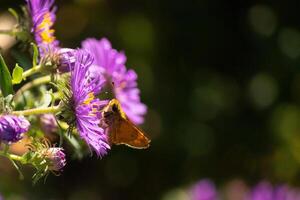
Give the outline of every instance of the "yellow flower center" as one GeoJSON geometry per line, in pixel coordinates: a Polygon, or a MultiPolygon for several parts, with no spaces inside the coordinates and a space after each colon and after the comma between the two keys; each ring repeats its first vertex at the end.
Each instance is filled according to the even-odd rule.
{"type": "Polygon", "coordinates": [[[92,100],[94,100],[95,97],[93,92],[90,92],[88,95],[87,99],[84,99],[86,100],[82,103],[87,105],[90,104],[92,100]]]}
{"type": "Polygon", "coordinates": [[[54,30],[50,28],[53,26],[53,21],[51,19],[51,15],[48,11],[43,17],[43,21],[38,25],[37,30],[40,31],[41,31],[40,36],[41,37],[43,42],[47,44],[48,44],[52,43],[55,39],[54,35],[53,37],[54,30]]]}
{"type": "MultiPolygon", "coordinates": [[[[88,96],[83,103],[83,104],[87,105],[91,104],[91,101],[95,99],[94,93],[92,92],[91,91],[88,95],[88,96]]],[[[98,111],[97,108],[93,107],[90,113],[88,114],[91,116],[95,116],[95,113],[98,111]]]]}

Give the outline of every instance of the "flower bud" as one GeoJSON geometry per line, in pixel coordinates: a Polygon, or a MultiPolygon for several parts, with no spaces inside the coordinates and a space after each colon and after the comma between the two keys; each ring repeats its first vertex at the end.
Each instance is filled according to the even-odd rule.
{"type": "Polygon", "coordinates": [[[45,134],[49,134],[54,133],[58,131],[58,126],[54,115],[52,114],[44,114],[40,116],[40,122],[41,128],[45,134]]]}
{"type": "Polygon", "coordinates": [[[73,66],[76,60],[75,55],[76,50],[68,48],[62,48],[60,49],[56,48],[58,49],[51,49],[47,50],[45,54],[41,57],[41,61],[40,63],[43,71],[55,73],[57,72],[61,73],[68,72],[74,67],[71,66],[73,66]]]}
{"type": "Polygon", "coordinates": [[[49,162],[49,170],[54,171],[61,171],[64,166],[66,165],[65,153],[63,152],[63,148],[52,147],[45,150],[44,155],[49,162]]]}
{"type": "Polygon", "coordinates": [[[22,139],[22,134],[28,131],[30,124],[23,116],[6,115],[2,115],[1,117],[0,115],[0,141],[6,142],[7,143],[16,142],[22,139]]]}
{"type": "Polygon", "coordinates": [[[75,67],[73,66],[76,61],[76,57],[75,56],[76,50],[68,48],[62,48],[58,51],[59,57],[59,65],[58,69],[60,73],[69,72],[70,70],[70,66],[71,68],[75,67]]]}

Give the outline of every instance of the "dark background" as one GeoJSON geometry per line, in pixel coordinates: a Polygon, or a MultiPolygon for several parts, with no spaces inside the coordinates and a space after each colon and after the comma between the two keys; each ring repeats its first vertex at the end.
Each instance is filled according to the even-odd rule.
{"type": "MultiPolygon", "coordinates": [[[[124,200],[141,199],[145,200],[162,199],[167,192],[175,188],[184,187],[202,178],[210,178],[219,186],[232,179],[239,178],[251,185],[263,179],[267,179],[275,183],[285,182],[294,185],[299,184],[300,154],[300,76],[299,70],[300,42],[300,1],[255,1],[195,0],[184,1],[174,0],[128,0],[124,1],[110,0],[79,0],[67,1],[57,0],[58,7],[56,28],[56,35],[62,46],[74,48],[79,47],[82,40],[88,37],[107,37],[116,49],[125,51],[128,59],[127,67],[136,70],[139,75],[139,85],[143,102],[147,104],[149,109],[143,129],[152,137],[151,147],[146,150],[135,150],[122,146],[116,146],[101,160],[93,156],[79,161],[69,158],[68,163],[61,176],[49,176],[45,184],[41,182],[35,186],[31,186],[30,171],[26,174],[26,179],[20,182],[14,169],[0,169],[0,191],[6,196],[12,199],[95,199],[124,200]]],[[[1,0],[1,14],[9,7],[17,8],[24,1],[15,1],[1,0]]],[[[7,165],[11,163],[1,161],[7,165]]]]}

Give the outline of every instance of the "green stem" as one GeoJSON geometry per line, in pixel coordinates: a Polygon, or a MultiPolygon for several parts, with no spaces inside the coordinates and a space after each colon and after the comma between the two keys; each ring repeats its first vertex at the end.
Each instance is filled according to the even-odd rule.
{"type": "Polygon", "coordinates": [[[59,121],[59,127],[63,129],[63,130],[67,130],[69,127],[69,125],[65,122],[59,121]]]}
{"type": "Polygon", "coordinates": [[[23,162],[23,158],[20,156],[13,154],[8,154],[8,157],[13,160],[23,162]]]}
{"type": "Polygon", "coordinates": [[[25,79],[27,77],[32,75],[36,73],[41,71],[42,68],[41,65],[36,65],[38,66],[34,66],[28,70],[24,72],[23,71],[22,78],[25,79]]]}
{"type": "Polygon", "coordinates": [[[53,93],[53,96],[54,100],[58,100],[62,99],[63,95],[61,92],[57,92],[53,93]]]}
{"type": "Polygon", "coordinates": [[[24,160],[22,156],[14,155],[16,154],[11,154],[8,152],[9,148],[9,145],[7,144],[5,144],[4,149],[3,151],[0,151],[0,156],[3,156],[7,158],[11,161],[13,165],[19,173],[20,179],[23,179],[24,177],[18,165],[15,161],[17,161],[23,164],[26,164],[27,163],[26,160],[24,160]]]}
{"type": "Polygon", "coordinates": [[[45,108],[37,108],[25,110],[18,111],[14,111],[10,114],[15,115],[35,115],[51,113],[56,113],[60,111],[61,109],[61,108],[58,104],[58,106],[49,107],[45,108]]]}
{"type": "Polygon", "coordinates": [[[0,155],[8,158],[15,161],[19,161],[22,162],[23,160],[24,159],[20,156],[13,154],[8,153],[1,151],[0,150],[0,155]]]}
{"type": "Polygon", "coordinates": [[[45,76],[35,79],[32,81],[27,83],[18,90],[14,96],[14,100],[16,100],[27,90],[31,89],[31,88],[42,84],[49,83],[51,81],[51,77],[52,76],[48,75],[46,76],[45,76]]]}
{"type": "Polygon", "coordinates": [[[15,34],[13,30],[0,30],[0,34],[9,35],[10,36],[14,36],[15,34]]]}

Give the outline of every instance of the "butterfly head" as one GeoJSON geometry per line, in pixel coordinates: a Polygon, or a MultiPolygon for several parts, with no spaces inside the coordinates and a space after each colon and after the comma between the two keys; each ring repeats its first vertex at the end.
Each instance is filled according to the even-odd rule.
{"type": "Polygon", "coordinates": [[[110,125],[115,120],[119,118],[121,118],[126,119],[126,115],[122,109],[120,104],[118,100],[116,99],[111,99],[107,105],[103,110],[103,117],[106,124],[110,125]]]}
{"type": "Polygon", "coordinates": [[[108,104],[104,109],[104,113],[107,113],[105,112],[111,113],[116,115],[120,115],[122,118],[126,118],[126,115],[122,109],[120,102],[116,99],[111,99],[113,100],[110,100],[108,104]]]}

